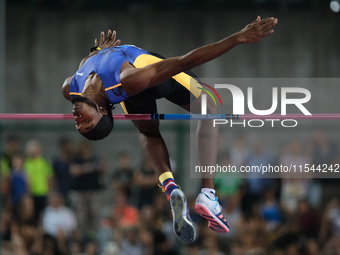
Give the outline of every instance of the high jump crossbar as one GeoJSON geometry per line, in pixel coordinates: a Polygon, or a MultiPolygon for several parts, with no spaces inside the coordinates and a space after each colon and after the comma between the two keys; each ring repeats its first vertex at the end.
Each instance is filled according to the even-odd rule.
{"type": "MultiPolygon", "coordinates": [[[[113,114],[113,118],[117,120],[198,120],[221,119],[234,120],[267,119],[319,119],[323,120],[340,119],[340,114],[336,113],[329,113],[325,114],[314,114],[310,115],[298,114],[289,114],[285,115],[277,114],[264,115],[246,114],[242,115],[226,114],[208,114],[204,115],[200,114],[113,114]]],[[[0,113],[0,120],[8,119],[17,120],[21,119],[32,120],[51,120],[72,119],[75,117],[71,114],[62,114],[28,113],[0,113]]]]}

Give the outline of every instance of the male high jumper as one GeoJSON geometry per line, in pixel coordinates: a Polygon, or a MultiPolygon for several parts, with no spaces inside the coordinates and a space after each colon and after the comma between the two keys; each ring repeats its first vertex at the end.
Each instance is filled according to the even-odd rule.
{"type": "MultiPolygon", "coordinates": [[[[119,46],[120,41],[115,41],[116,33],[109,30],[106,39],[102,31],[99,45],[95,39],[95,46],[90,54],[81,61],[80,66],[76,73],[65,80],[62,88],[63,96],[68,100],[72,100],[74,118],[77,130],[85,137],[91,140],[99,140],[109,135],[113,127],[113,121],[111,109],[113,104],[121,103],[125,112],[131,114],[157,114],[156,99],[164,98],[195,114],[199,114],[201,109],[200,84],[195,75],[189,70],[220,56],[239,44],[256,42],[273,33],[272,28],[277,24],[278,20],[272,17],[261,20],[259,15],[256,20],[238,32],[220,41],[196,49],[182,56],[165,59],[160,55],[146,51],[131,45],[119,46]]],[[[139,138],[146,155],[157,174],[172,208],[174,233],[182,242],[189,243],[194,241],[196,234],[193,224],[190,218],[185,195],[177,186],[171,172],[167,148],[159,131],[159,121],[155,120],[133,121],[139,132],[139,138]]],[[[229,232],[229,226],[221,212],[221,207],[215,195],[213,176],[202,178],[202,188],[196,200],[195,210],[209,221],[209,228],[217,232],[229,232]]],[[[198,122],[197,133],[197,143],[201,166],[210,166],[216,164],[218,134],[218,128],[212,128],[212,120],[203,120],[198,122]]],[[[207,107],[207,113],[218,113],[214,104],[208,100],[207,107]]]]}

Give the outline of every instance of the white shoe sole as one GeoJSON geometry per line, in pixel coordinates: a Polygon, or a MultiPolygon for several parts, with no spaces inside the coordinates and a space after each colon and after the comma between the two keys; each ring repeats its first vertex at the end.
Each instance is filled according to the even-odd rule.
{"type": "Polygon", "coordinates": [[[186,199],[184,194],[181,190],[177,189],[176,189],[171,192],[170,197],[170,203],[172,211],[173,219],[173,229],[176,236],[183,242],[187,244],[193,243],[196,237],[196,232],[193,223],[188,219],[186,214],[182,215],[186,212],[182,212],[186,209],[186,199]]]}

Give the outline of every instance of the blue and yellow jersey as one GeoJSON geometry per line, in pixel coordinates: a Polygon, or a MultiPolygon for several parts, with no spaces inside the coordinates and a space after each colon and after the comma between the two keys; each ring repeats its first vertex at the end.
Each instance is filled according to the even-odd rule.
{"type": "MultiPolygon", "coordinates": [[[[74,75],[70,85],[69,93],[71,97],[76,96],[80,96],[82,94],[85,82],[89,74],[96,73],[102,81],[109,99],[112,104],[116,104],[124,101],[129,98],[122,86],[120,80],[120,73],[122,64],[127,61],[137,68],[142,68],[146,66],[163,60],[163,59],[149,52],[132,45],[123,45],[125,46],[120,46],[102,49],[95,55],[87,59],[84,64],[74,75]]],[[[200,94],[200,90],[196,88],[199,84],[190,89],[190,82],[191,76],[183,72],[172,77],[175,81],[185,88],[197,98],[200,94]]],[[[124,104],[122,105],[124,109],[125,110],[124,104]]]]}

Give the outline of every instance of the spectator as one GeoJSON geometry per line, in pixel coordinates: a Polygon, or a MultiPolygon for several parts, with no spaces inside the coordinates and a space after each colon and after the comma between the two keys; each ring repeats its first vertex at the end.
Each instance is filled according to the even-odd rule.
{"type": "Polygon", "coordinates": [[[291,244],[293,245],[289,245],[285,250],[285,254],[290,255],[301,255],[300,251],[299,253],[299,248],[297,244],[291,244]]]}
{"type": "Polygon", "coordinates": [[[264,200],[260,205],[259,210],[260,208],[260,213],[266,223],[266,227],[267,231],[271,231],[275,229],[281,222],[281,212],[278,204],[275,198],[275,195],[274,190],[270,189],[265,191],[264,196],[264,200]]]}
{"type": "Polygon", "coordinates": [[[104,214],[100,221],[100,225],[97,232],[96,236],[97,240],[99,254],[102,255],[106,255],[105,253],[105,249],[109,249],[106,247],[112,248],[113,241],[115,232],[114,231],[116,226],[114,225],[112,220],[111,217],[111,213],[110,211],[109,215],[104,214]]]}
{"type": "Polygon", "coordinates": [[[283,179],[281,185],[282,185],[281,190],[281,198],[280,196],[281,203],[284,209],[287,213],[292,215],[296,214],[298,207],[298,201],[302,199],[306,199],[308,195],[309,186],[311,182],[310,180],[306,179],[283,179]]]}
{"type": "Polygon", "coordinates": [[[38,222],[35,218],[34,215],[35,215],[34,210],[34,201],[31,195],[30,194],[26,194],[24,195],[23,195],[18,206],[18,215],[16,215],[15,220],[15,222],[19,225],[29,225],[35,227],[36,227],[38,222]]]}
{"type": "Polygon", "coordinates": [[[241,166],[244,166],[249,156],[249,151],[247,145],[246,147],[245,137],[241,135],[239,135],[236,139],[236,141],[234,145],[232,147],[230,151],[230,153],[231,165],[236,167],[239,170],[241,166]]]}
{"type": "MultiPolygon", "coordinates": [[[[261,243],[259,242],[261,238],[260,233],[258,233],[254,231],[246,233],[242,236],[243,241],[243,245],[245,249],[244,255],[248,255],[259,254],[263,255],[263,250],[262,251],[261,243]],[[259,251],[260,251],[260,253],[256,253],[259,251]]],[[[262,239],[264,239],[263,236],[262,239]]],[[[266,253],[264,254],[265,255],[266,255],[266,253]]]]}
{"type": "Polygon", "coordinates": [[[240,206],[240,195],[238,194],[234,194],[234,195],[230,197],[227,201],[225,206],[223,207],[223,211],[222,213],[224,216],[228,221],[230,229],[228,235],[225,235],[221,234],[220,238],[231,238],[236,237],[240,222],[242,218],[242,214],[240,206]]]}
{"type": "Polygon", "coordinates": [[[130,228],[126,228],[124,232],[124,236],[122,240],[121,241],[121,249],[120,254],[123,255],[143,255],[143,249],[141,241],[139,239],[139,233],[137,228],[131,227],[130,228]]]}
{"type": "Polygon", "coordinates": [[[8,209],[2,209],[1,212],[0,225],[0,229],[1,243],[4,244],[4,240],[6,242],[10,242],[11,240],[11,228],[12,216],[8,209]]]}
{"type": "Polygon", "coordinates": [[[256,247],[256,248],[250,250],[245,253],[244,255],[266,255],[268,254],[264,248],[260,247],[256,247]]]}
{"type": "Polygon", "coordinates": [[[165,235],[160,231],[158,231],[156,230],[153,235],[154,236],[153,240],[154,246],[154,255],[172,255],[177,254],[171,248],[171,247],[165,235]]]}
{"type": "MultiPolygon", "coordinates": [[[[291,173],[280,173],[284,177],[281,182],[281,186],[280,201],[283,208],[288,214],[296,214],[298,207],[298,201],[302,199],[306,199],[311,190],[310,189],[314,187],[313,183],[311,179],[307,179],[311,173],[299,173],[299,170],[298,173],[294,173],[294,178],[288,178],[293,177],[291,173]],[[302,179],[295,178],[297,177],[302,178],[302,179]]],[[[285,145],[283,152],[279,158],[279,165],[281,165],[290,167],[291,165],[296,167],[307,164],[311,164],[311,159],[309,155],[303,153],[304,150],[300,141],[294,140],[285,145]]],[[[314,191],[314,200],[317,199],[314,191]]]]}
{"type": "Polygon", "coordinates": [[[320,233],[319,235],[320,239],[322,242],[326,242],[329,233],[331,237],[336,236],[340,236],[340,204],[339,199],[335,198],[333,198],[328,204],[323,214],[321,225],[320,233]]]}
{"type": "Polygon", "coordinates": [[[30,192],[33,196],[35,209],[35,217],[38,219],[41,213],[47,205],[47,196],[50,189],[51,191],[53,172],[50,164],[41,154],[41,147],[39,143],[35,140],[31,140],[26,143],[26,149],[27,157],[24,166],[25,170],[27,174],[30,186],[30,192]]]}
{"type": "Polygon", "coordinates": [[[15,154],[12,158],[12,167],[10,173],[10,179],[11,197],[12,203],[14,207],[15,213],[17,213],[17,208],[21,199],[24,194],[28,192],[29,188],[29,186],[27,176],[24,169],[23,168],[25,160],[22,154],[15,154]]]}
{"type": "MultiPolygon", "coordinates": [[[[301,241],[300,238],[300,231],[299,227],[300,225],[296,218],[290,218],[288,222],[283,230],[277,233],[278,235],[272,244],[277,250],[281,250],[290,249],[289,246],[294,246],[301,241]]],[[[287,252],[283,253],[287,255],[287,252]]],[[[292,251],[294,250],[292,247],[292,251]]]]}
{"type": "Polygon", "coordinates": [[[77,230],[77,224],[74,212],[69,208],[63,205],[62,197],[58,192],[54,192],[49,195],[49,202],[47,207],[44,212],[42,219],[42,226],[44,231],[51,236],[55,238],[59,236],[63,236],[67,241],[76,240],[78,235],[77,230]]]}
{"type": "Polygon", "coordinates": [[[8,136],[6,140],[5,149],[1,157],[1,170],[2,176],[7,176],[9,175],[9,171],[12,167],[12,158],[14,154],[18,152],[18,140],[16,136],[8,136]]]}
{"type": "Polygon", "coordinates": [[[101,190],[103,186],[101,178],[106,168],[104,162],[98,157],[94,155],[91,145],[87,142],[84,141],[79,144],[78,151],[76,156],[70,168],[71,176],[72,176],[70,197],[72,205],[76,213],[80,233],[91,234],[89,233],[94,233],[97,227],[97,212],[101,205],[101,190]]]}
{"type": "MultiPolygon", "coordinates": [[[[107,255],[118,255],[120,254],[119,247],[116,242],[111,241],[111,242],[106,243],[104,250],[104,251],[105,252],[100,254],[107,255]]],[[[148,255],[150,254],[144,253],[144,255],[148,255]]]]}
{"type": "Polygon", "coordinates": [[[77,255],[81,254],[82,246],[80,242],[72,242],[70,245],[70,254],[73,255],[77,255]]]}
{"type": "Polygon", "coordinates": [[[231,245],[231,251],[230,255],[244,255],[244,247],[243,247],[241,242],[237,239],[235,239],[231,245]]]}
{"type": "Polygon", "coordinates": [[[89,240],[85,242],[84,247],[84,255],[98,255],[98,248],[97,243],[93,240],[89,240]]]}
{"type": "Polygon", "coordinates": [[[56,182],[56,187],[58,191],[62,194],[64,198],[66,203],[68,202],[68,193],[70,189],[71,185],[70,165],[73,159],[73,153],[70,140],[66,138],[64,138],[60,140],[59,144],[60,154],[53,159],[52,164],[54,175],[56,182]]]}
{"type": "Polygon", "coordinates": [[[142,216],[145,211],[149,212],[149,217],[144,218],[139,221],[146,226],[145,221],[149,221],[151,223],[148,226],[149,230],[151,225],[153,229],[161,231],[166,237],[167,241],[171,248],[176,248],[177,239],[173,232],[173,223],[172,218],[171,209],[166,197],[163,193],[158,193],[155,197],[153,205],[147,205],[143,206],[140,212],[142,216]],[[151,224],[152,216],[153,218],[153,223],[151,224]]]}
{"type": "Polygon", "coordinates": [[[300,224],[300,227],[301,235],[307,238],[317,238],[319,228],[320,224],[320,220],[318,218],[314,209],[310,207],[310,206],[307,200],[300,200],[298,204],[298,220],[300,224]]]}
{"type": "Polygon", "coordinates": [[[322,164],[326,164],[328,165],[333,163],[334,159],[338,156],[338,152],[339,152],[337,144],[332,141],[328,139],[324,131],[320,130],[316,130],[313,134],[313,141],[314,143],[312,155],[313,162],[312,163],[316,165],[322,164]]]}
{"type": "Polygon", "coordinates": [[[139,189],[138,209],[140,209],[145,205],[149,205],[153,204],[155,196],[159,190],[158,186],[159,181],[149,160],[145,159],[143,165],[139,170],[135,172],[134,177],[134,182],[139,189]]]}
{"type": "Polygon", "coordinates": [[[143,246],[143,255],[154,255],[154,240],[153,235],[151,231],[146,229],[140,228],[139,232],[140,234],[141,241],[143,246]]]}
{"type": "Polygon", "coordinates": [[[128,205],[127,200],[127,199],[124,193],[120,192],[116,194],[115,199],[114,206],[112,212],[112,217],[115,223],[120,227],[125,227],[136,226],[139,224],[138,215],[138,210],[132,206],[128,205]]]}
{"type": "MultiPolygon", "coordinates": [[[[163,224],[169,220],[171,221],[171,225],[172,224],[172,220],[171,209],[166,197],[164,194],[157,192],[159,193],[155,195],[155,197],[153,205],[150,205],[149,208],[152,208],[153,212],[154,216],[155,215],[154,219],[158,221],[161,224],[163,224]]],[[[147,206],[147,205],[142,208],[142,209],[147,206]]]]}
{"type": "Polygon", "coordinates": [[[252,216],[248,218],[244,217],[240,220],[236,237],[237,238],[241,241],[242,241],[242,247],[248,249],[252,249],[259,246],[265,246],[264,242],[266,238],[263,238],[263,235],[265,235],[265,222],[260,216],[258,212],[254,211],[253,215],[252,216]]]}
{"type": "Polygon", "coordinates": [[[1,157],[0,161],[0,165],[1,173],[0,171],[1,181],[1,192],[3,195],[3,207],[5,208],[9,208],[10,206],[9,195],[10,191],[9,182],[10,170],[12,167],[12,158],[14,154],[18,152],[18,142],[17,137],[12,135],[7,137],[5,145],[5,149],[1,157]]]}
{"type": "Polygon", "coordinates": [[[334,236],[330,238],[329,239],[326,244],[321,254],[326,255],[336,255],[340,254],[340,236],[334,236]]]}
{"type": "Polygon", "coordinates": [[[130,157],[127,152],[123,152],[118,155],[118,167],[114,172],[112,176],[113,183],[113,187],[115,191],[119,191],[124,192],[128,200],[130,200],[131,191],[133,178],[133,170],[130,164],[130,157]]]}
{"type": "MultiPolygon", "coordinates": [[[[273,187],[273,180],[268,178],[259,178],[263,177],[261,173],[257,172],[250,172],[246,174],[247,180],[247,189],[242,201],[242,206],[243,210],[248,217],[250,215],[253,208],[253,204],[259,201],[261,197],[263,192],[267,189],[273,187]]],[[[274,158],[271,152],[270,152],[264,148],[264,144],[258,140],[255,144],[252,152],[251,152],[247,161],[247,165],[250,167],[259,167],[262,165],[274,165],[274,158]]]]}
{"type": "Polygon", "coordinates": [[[140,227],[147,229],[151,228],[152,229],[161,229],[162,226],[159,224],[162,222],[159,222],[155,215],[155,211],[153,207],[154,206],[148,205],[144,205],[139,212],[139,215],[140,227]]]}
{"type": "MultiPolygon", "coordinates": [[[[11,231],[12,233],[12,241],[18,252],[22,250],[27,251],[31,251],[37,241],[38,231],[38,222],[35,216],[34,207],[34,201],[31,195],[25,194],[22,198],[19,205],[18,210],[18,214],[12,223],[11,231]]],[[[16,253],[19,254],[21,253],[16,253]]]]}
{"type": "Polygon", "coordinates": [[[307,251],[307,255],[317,255],[321,254],[320,250],[319,245],[315,239],[309,239],[307,245],[306,249],[307,251]]]}
{"type": "Polygon", "coordinates": [[[65,245],[61,239],[57,239],[51,235],[45,234],[42,237],[42,245],[40,254],[47,255],[67,255],[67,251],[65,245]]]}
{"type": "Polygon", "coordinates": [[[279,164],[281,164],[285,166],[291,166],[289,165],[297,166],[301,165],[310,164],[312,161],[310,155],[307,155],[302,152],[307,150],[303,150],[302,146],[301,141],[297,140],[294,140],[290,142],[285,146],[284,151],[280,156],[279,160],[279,164]]]}
{"type": "MultiPolygon", "coordinates": [[[[215,174],[215,189],[218,196],[222,204],[226,202],[224,200],[232,196],[238,192],[241,184],[241,176],[239,172],[234,172],[236,173],[230,172],[219,172],[215,174]]],[[[230,166],[234,166],[231,162],[228,152],[226,152],[221,155],[220,156],[218,160],[218,165],[222,167],[224,166],[228,167],[230,164],[230,166]]]]}
{"type": "Polygon", "coordinates": [[[207,236],[203,241],[203,243],[204,249],[198,254],[203,255],[225,255],[219,249],[217,240],[215,236],[207,236]]]}

